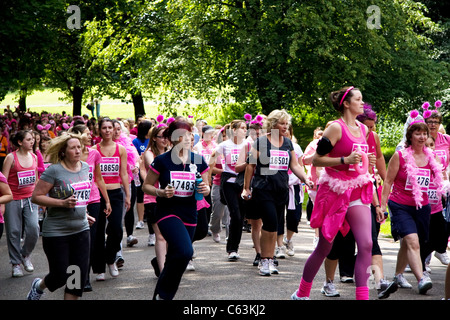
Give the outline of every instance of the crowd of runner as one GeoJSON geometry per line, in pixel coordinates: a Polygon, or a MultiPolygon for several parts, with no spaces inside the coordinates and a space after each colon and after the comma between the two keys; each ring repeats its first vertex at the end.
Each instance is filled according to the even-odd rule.
{"type": "MultiPolygon", "coordinates": [[[[342,116],[313,131],[311,141],[303,152],[295,136],[289,113],[284,110],[275,110],[267,115],[244,115],[228,124],[211,126],[205,120],[160,115],[154,119],[141,115],[136,120],[96,116],[24,112],[7,108],[0,118],[0,238],[5,234],[13,278],[35,271],[32,261],[33,251],[40,236],[49,267],[47,276],[33,280],[27,299],[38,300],[46,290],[53,291],[64,286],[64,299],[78,299],[84,292],[92,290],[90,274],[98,281],[105,281],[106,274],[116,278],[125,262],[122,253],[122,244],[132,247],[138,242],[132,230],[148,228],[148,246],[155,246],[155,256],[151,262],[158,279],[152,299],[170,300],[174,298],[185,270],[194,270],[194,242],[211,235],[213,241],[220,242],[225,227],[226,257],[230,262],[240,260],[239,250],[243,229],[251,232],[255,253],[253,264],[261,277],[279,274],[278,260],[295,254],[294,237],[298,230],[304,199],[309,225],[315,230],[314,250],[303,266],[298,288],[290,298],[296,300],[309,298],[313,281],[321,266],[325,268],[326,277],[321,292],[328,297],[340,296],[333,283],[338,263],[341,282],[355,281],[355,299],[368,301],[370,269],[375,277],[379,299],[386,299],[400,287],[409,288],[413,286],[402,276],[406,269],[411,270],[416,278],[418,294],[426,294],[432,287],[429,265],[432,254],[448,266],[449,215],[447,211],[448,167],[450,156],[450,137],[443,128],[439,100],[433,106],[425,102],[421,111],[412,110],[404,127],[404,136],[387,166],[381,150],[380,138],[376,132],[377,114],[364,101],[359,88],[345,87],[330,94],[332,105],[342,116]],[[389,216],[392,235],[400,244],[394,275],[384,275],[382,253],[378,241],[380,226],[389,216]],[[79,267],[82,287],[67,287],[67,267],[79,267]]],[[[445,300],[450,298],[449,286],[446,281],[445,300]]]]}

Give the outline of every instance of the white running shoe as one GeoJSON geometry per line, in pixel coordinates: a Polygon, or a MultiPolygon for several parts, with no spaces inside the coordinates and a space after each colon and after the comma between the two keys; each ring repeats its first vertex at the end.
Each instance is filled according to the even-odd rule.
{"type": "Polygon", "coordinates": [[[20,264],[16,264],[12,266],[12,277],[22,277],[24,275],[23,272],[22,268],[20,264]]]}
{"type": "Polygon", "coordinates": [[[23,257],[23,259],[22,259],[24,268],[27,272],[31,272],[30,273],[34,271],[34,267],[32,263],[31,262],[30,256],[26,256],[28,257],[23,257]]]}
{"type": "Polygon", "coordinates": [[[291,300],[310,300],[310,298],[308,297],[298,297],[297,294],[298,290],[296,290],[291,296],[291,300]]]}
{"type": "Polygon", "coordinates": [[[143,229],[144,227],[144,222],[142,221],[138,221],[138,223],[136,225],[136,229],[143,229]]]}
{"type": "Polygon", "coordinates": [[[119,273],[116,263],[112,263],[114,264],[108,264],[109,272],[112,277],[114,277],[114,278],[119,276],[119,273]]]}
{"type": "Polygon", "coordinates": [[[270,276],[271,274],[271,273],[269,265],[269,259],[265,258],[266,259],[261,259],[259,270],[259,274],[262,276],[270,276]]]}
{"type": "Polygon", "coordinates": [[[148,246],[155,246],[156,242],[156,235],[154,234],[149,234],[148,241],[148,246]]]}
{"type": "Polygon", "coordinates": [[[105,281],[105,273],[100,273],[96,275],[96,281],[105,281]]]}
{"type": "Polygon", "coordinates": [[[285,259],[285,253],[286,249],[283,245],[282,247],[276,247],[275,252],[275,257],[278,259],[285,259]]]}
{"type": "Polygon", "coordinates": [[[435,252],[434,256],[444,265],[448,265],[450,262],[450,260],[447,254],[447,252],[441,253],[435,252]]]}

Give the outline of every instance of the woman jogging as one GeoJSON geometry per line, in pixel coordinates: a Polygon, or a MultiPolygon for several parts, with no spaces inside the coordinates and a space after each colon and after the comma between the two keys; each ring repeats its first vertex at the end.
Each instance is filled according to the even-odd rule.
{"type": "Polygon", "coordinates": [[[70,133],[64,133],[60,136],[53,139],[47,152],[50,156],[53,164],[49,166],[41,176],[34,191],[32,199],[37,204],[48,208],[48,213],[43,223],[43,247],[49,263],[49,272],[44,279],[37,278],[33,281],[31,289],[27,296],[27,300],[39,300],[47,287],[50,293],[65,285],[64,300],[75,300],[82,296],[84,285],[88,276],[89,264],[89,254],[90,238],[89,223],[87,217],[87,207],[91,190],[91,184],[89,180],[89,165],[80,160],[82,151],[81,136],[70,133]],[[79,287],[75,285],[71,287],[66,285],[70,274],[68,270],[78,271],[79,277],[79,287]]]}
{"type": "Polygon", "coordinates": [[[157,197],[156,216],[158,227],[168,246],[164,267],[158,279],[153,299],[172,300],[177,292],[182,276],[193,254],[192,242],[197,222],[197,201],[194,195],[195,191],[206,196],[210,191],[208,184],[208,166],[201,155],[196,154],[191,151],[191,125],[184,120],[175,120],[169,124],[168,128],[164,132],[164,136],[171,139],[173,147],[170,151],[156,157],[150,167],[143,186],[143,192],[157,197]],[[201,174],[203,181],[196,186],[196,173],[201,174]],[[159,188],[155,187],[156,182],[159,182],[159,188]]]}
{"type": "MultiPolygon", "coordinates": [[[[371,261],[372,240],[371,235],[371,217],[370,204],[374,199],[373,183],[369,173],[354,167],[359,166],[362,156],[361,152],[368,152],[366,137],[367,127],[356,121],[356,117],[363,112],[363,104],[362,95],[359,89],[352,87],[346,87],[331,93],[330,97],[334,108],[342,114],[341,118],[333,122],[324,132],[323,136],[319,142],[312,164],[317,167],[325,167],[319,182],[320,186],[318,190],[311,219],[311,227],[320,228],[319,235],[319,241],[314,251],[308,259],[304,267],[299,289],[292,294],[291,299],[309,299],[310,292],[314,278],[332,247],[334,238],[340,229],[344,236],[351,229],[354,235],[358,248],[358,254],[355,266],[355,295],[357,300],[368,300],[369,296],[368,280],[371,261]]],[[[383,213],[376,201],[377,212],[380,222],[383,218],[383,213]]],[[[370,156],[370,165],[375,165],[375,158],[370,156]]]]}

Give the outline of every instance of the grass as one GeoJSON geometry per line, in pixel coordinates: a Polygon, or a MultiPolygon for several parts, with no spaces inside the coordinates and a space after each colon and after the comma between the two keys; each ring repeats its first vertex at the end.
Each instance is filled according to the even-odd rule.
{"type": "MultiPolygon", "coordinates": [[[[36,91],[27,97],[27,107],[33,112],[47,111],[51,113],[61,113],[65,110],[67,114],[72,114],[72,104],[64,100],[64,93],[47,89],[41,91],[36,91]]],[[[102,116],[108,116],[112,118],[134,118],[134,107],[132,103],[125,103],[118,99],[112,99],[106,96],[100,103],[101,105],[100,110],[102,116]]],[[[6,108],[6,105],[10,105],[12,110],[18,103],[18,97],[16,92],[7,94],[4,100],[0,102],[2,109],[6,108]]],[[[145,109],[148,116],[152,117],[156,117],[158,114],[157,106],[149,102],[146,102],[145,109]]],[[[82,114],[87,114],[91,117],[91,112],[83,106],[82,109],[82,114]]]]}

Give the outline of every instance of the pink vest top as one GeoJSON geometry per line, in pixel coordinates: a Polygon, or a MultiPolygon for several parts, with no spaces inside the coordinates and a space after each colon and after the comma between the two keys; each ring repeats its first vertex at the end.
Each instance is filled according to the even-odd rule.
{"type": "MultiPolygon", "coordinates": [[[[406,162],[400,149],[399,152],[399,169],[396,177],[394,180],[392,191],[390,195],[389,199],[399,204],[411,206],[416,206],[411,185],[407,181],[406,162]]],[[[429,186],[429,182],[431,181],[432,171],[429,163],[423,167],[419,167],[420,170],[419,175],[422,180],[426,181],[426,177],[429,177],[428,183],[423,184],[429,186]]],[[[422,206],[428,205],[429,201],[427,193],[427,190],[424,189],[422,196],[423,196],[422,206]]]]}
{"type": "Polygon", "coordinates": [[[113,156],[107,158],[101,151],[100,143],[97,149],[101,156],[101,161],[100,165],[103,178],[106,184],[113,184],[120,183],[120,168],[121,160],[119,148],[119,144],[116,142],[116,150],[113,156]]]}
{"type": "Polygon", "coordinates": [[[88,204],[95,203],[99,203],[100,201],[100,193],[98,187],[96,183],[95,174],[95,169],[97,165],[100,165],[101,161],[101,156],[99,152],[97,150],[88,148],[89,152],[88,157],[86,161],[88,163],[89,167],[89,179],[91,183],[91,191],[89,200],[88,204]]]}
{"type": "Polygon", "coordinates": [[[13,152],[14,160],[14,165],[11,167],[8,178],[8,183],[11,190],[13,196],[13,200],[18,200],[25,199],[31,197],[35,187],[36,179],[36,175],[37,163],[36,156],[30,152],[32,156],[33,162],[31,166],[27,168],[22,167],[17,156],[16,151],[13,152]]]}

